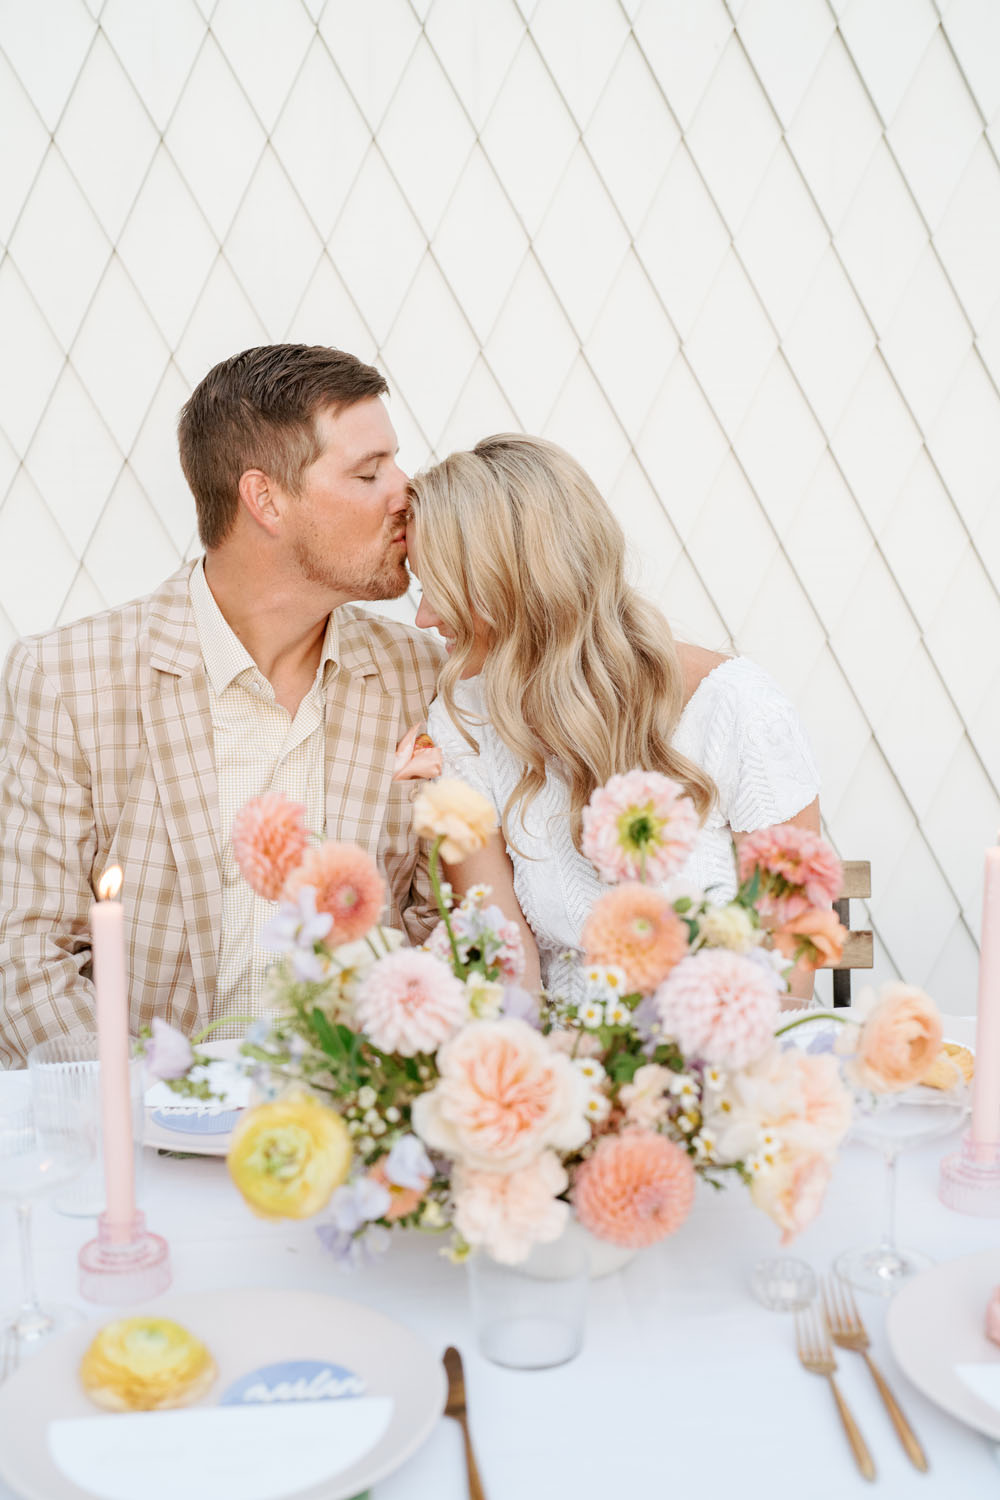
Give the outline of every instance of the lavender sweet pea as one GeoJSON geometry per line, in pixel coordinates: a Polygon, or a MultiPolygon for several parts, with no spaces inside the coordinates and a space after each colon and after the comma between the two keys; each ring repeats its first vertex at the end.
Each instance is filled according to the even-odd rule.
{"type": "Polygon", "coordinates": [[[324,939],[332,926],[333,918],[329,913],[316,911],[316,888],[307,885],[302,887],[295,901],[282,902],[277,913],[262,930],[259,943],[267,951],[289,955],[296,977],[301,981],[320,981],[326,976],[327,970],[324,961],[315,951],[315,945],[324,939]]]}
{"type": "Polygon", "coordinates": [[[152,1020],[152,1032],[144,1053],[145,1070],[151,1077],[164,1081],[174,1080],[183,1077],[191,1066],[194,1056],[191,1044],[184,1034],[158,1017],[152,1020]]]}

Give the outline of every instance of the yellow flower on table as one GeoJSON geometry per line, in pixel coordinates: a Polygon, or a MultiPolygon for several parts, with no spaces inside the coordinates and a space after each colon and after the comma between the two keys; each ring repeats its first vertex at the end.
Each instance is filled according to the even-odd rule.
{"type": "Polygon", "coordinates": [[[351,1143],[342,1117],[305,1090],[295,1090],[280,1098],[249,1110],[234,1129],[227,1161],[232,1179],[253,1211],[266,1218],[308,1218],[324,1207],[335,1189],[347,1179],[351,1162],[351,1143]]]}

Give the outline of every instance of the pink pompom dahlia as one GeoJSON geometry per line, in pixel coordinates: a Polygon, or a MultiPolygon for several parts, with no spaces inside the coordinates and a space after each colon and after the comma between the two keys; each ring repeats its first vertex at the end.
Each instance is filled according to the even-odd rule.
{"type": "Polygon", "coordinates": [[[648,1130],[625,1130],[621,1134],[604,1136],[591,1156],[580,1165],[576,1174],[571,1199],[581,1225],[600,1238],[630,1249],[644,1248],[674,1232],[686,1218],[693,1204],[696,1180],[693,1164],[684,1150],[664,1136],[648,1130]]]}
{"type": "Polygon", "coordinates": [[[308,836],[304,826],[305,807],[292,803],[280,792],[272,791],[250,800],[241,808],[234,822],[232,840],[235,858],[241,873],[253,890],[265,899],[275,901],[279,898],[286,881],[299,864],[307,845],[308,836]]]}
{"type": "Polygon", "coordinates": [[[675,967],[652,998],[664,1032],[675,1039],[683,1052],[725,1068],[740,1069],[757,1058],[771,1041],[780,1010],[779,989],[774,975],[764,966],[744,956],[722,949],[706,949],[686,958],[675,967]]]}
{"type": "Polygon", "coordinates": [[[385,900],[385,884],[370,856],[355,845],[327,841],[307,851],[301,863],[286,880],[282,893],[284,899],[294,902],[304,886],[316,889],[316,911],[328,913],[334,919],[326,940],[331,947],[364,937],[377,922],[385,900]]]}
{"type": "Polygon", "coordinates": [[[593,793],[583,813],[582,850],[605,881],[641,880],[659,884],[680,870],[692,850],[700,823],[694,804],[677,781],[658,773],[635,770],[614,776],[593,793]]]}
{"type": "Polygon", "coordinates": [[[756,868],[760,876],[761,894],[756,904],[761,915],[780,925],[798,917],[808,908],[828,906],[839,895],[842,879],[840,862],[829,844],[819,835],[807,829],[783,824],[753,831],[740,840],[738,859],[740,882],[748,881],[756,868]]]}
{"type": "Polygon", "coordinates": [[[356,1009],[358,1024],[380,1051],[407,1056],[434,1052],[468,1019],[468,997],[465,987],[442,962],[428,953],[404,948],[381,959],[369,969],[358,990],[356,1009]]]}
{"type": "Polygon", "coordinates": [[[637,884],[626,884],[606,892],[595,904],[584,926],[581,941],[588,965],[619,968],[625,970],[627,993],[648,993],[661,983],[687,950],[688,938],[686,926],[677,915],[667,898],[652,888],[637,884]]]}

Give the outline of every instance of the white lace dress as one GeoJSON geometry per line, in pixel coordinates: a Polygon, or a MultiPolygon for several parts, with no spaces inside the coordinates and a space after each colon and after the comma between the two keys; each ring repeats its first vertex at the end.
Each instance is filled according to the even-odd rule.
{"type": "MultiPolygon", "coordinates": [[[[679,877],[728,900],[736,891],[736,879],[731,830],[748,831],[788,819],[818,796],[819,777],[803,727],[787,697],[765,671],[744,657],[727,659],[703,678],[683,711],[673,738],[675,747],[711,775],[719,794],[679,877]]],[[[574,960],[586,915],[605,888],[592,865],[575,849],[570,835],[566,784],[555,767],[515,833],[519,849],[507,848],[513,867],[515,895],[538,943],[543,983],[550,992],[570,997],[577,989],[574,960]]],[[[520,766],[490,724],[470,724],[470,731],[479,744],[479,753],[473,752],[441,702],[435,699],[429,711],[428,731],[443,753],[444,775],[459,777],[487,797],[500,813],[520,778],[520,766]]],[[[455,701],[478,719],[485,717],[477,678],[459,683],[455,701]]]]}

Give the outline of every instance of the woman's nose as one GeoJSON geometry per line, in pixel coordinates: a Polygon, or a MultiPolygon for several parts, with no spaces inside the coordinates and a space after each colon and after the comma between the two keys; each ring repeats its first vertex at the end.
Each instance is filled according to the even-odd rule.
{"type": "Polygon", "coordinates": [[[423,629],[436,628],[440,623],[439,618],[430,607],[425,598],[421,598],[415,619],[416,626],[423,629]]]}

